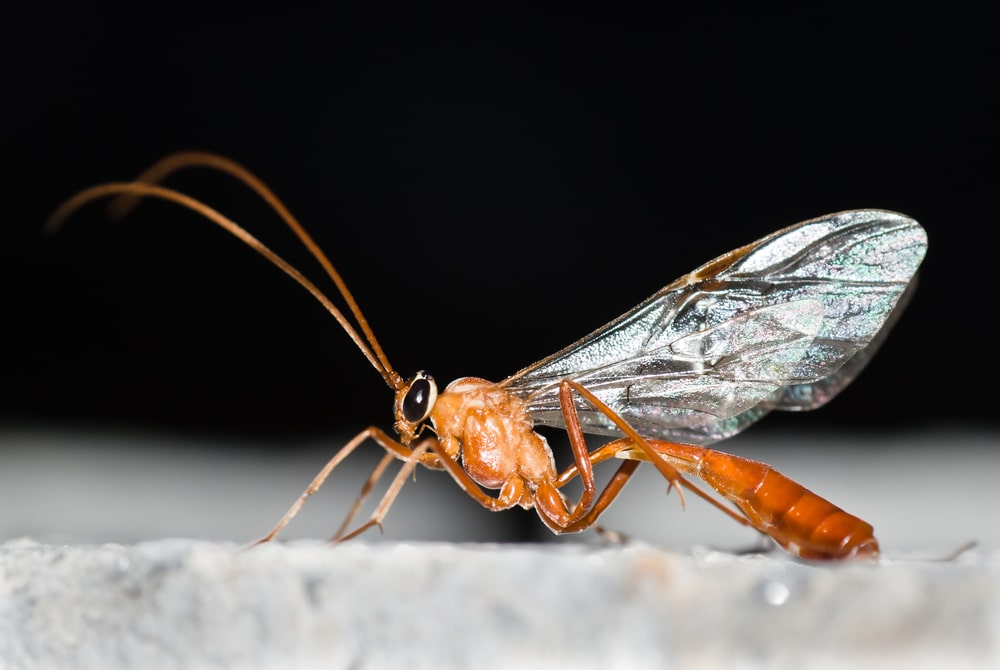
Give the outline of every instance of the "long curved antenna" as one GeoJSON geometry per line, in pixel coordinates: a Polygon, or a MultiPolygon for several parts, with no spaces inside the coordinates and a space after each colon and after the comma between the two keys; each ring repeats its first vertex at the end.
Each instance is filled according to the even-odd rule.
{"type": "MultiPolygon", "coordinates": [[[[384,359],[380,360],[339,309],[309,280],[282,258],[233,221],[216,210],[189,196],[169,188],[143,182],[124,182],[98,185],[81,191],[65,202],[54,212],[45,224],[46,231],[52,233],[58,231],[69,216],[83,205],[99,198],[120,195],[135,197],[155,197],[183,206],[201,215],[218,225],[264,257],[296,281],[318,300],[336,320],[390,387],[397,390],[403,386],[403,381],[384,359]]],[[[351,299],[352,311],[360,312],[351,299]]]]}
{"type": "MultiPolygon", "coordinates": [[[[289,227],[334,282],[384,370],[391,374],[395,373],[375,335],[347,286],[328,258],[290,211],[264,182],[246,168],[231,159],[214,153],[202,151],[182,151],[167,156],[154,164],[137,177],[134,181],[155,184],[161,182],[174,172],[189,167],[203,167],[218,170],[239,180],[264,199],[289,227]]],[[[142,196],[136,193],[124,193],[109,203],[108,212],[111,217],[117,219],[124,218],[138,203],[142,196]]],[[[394,389],[400,388],[390,381],[394,389]]]]}

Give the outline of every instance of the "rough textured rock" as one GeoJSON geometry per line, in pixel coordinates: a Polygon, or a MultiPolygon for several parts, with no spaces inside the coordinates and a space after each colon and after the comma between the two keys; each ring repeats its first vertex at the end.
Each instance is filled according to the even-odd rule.
{"type": "Polygon", "coordinates": [[[0,546],[0,666],[7,668],[231,668],[537,667],[558,662],[560,667],[927,668],[998,667],[1000,657],[1000,557],[972,551],[949,563],[899,560],[836,566],[803,564],[779,554],[743,556],[701,550],[684,555],[637,544],[603,547],[584,544],[522,545],[423,543],[272,544],[243,550],[238,545],[165,539],[130,545],[51,545],[22,540],[0,546]]]}

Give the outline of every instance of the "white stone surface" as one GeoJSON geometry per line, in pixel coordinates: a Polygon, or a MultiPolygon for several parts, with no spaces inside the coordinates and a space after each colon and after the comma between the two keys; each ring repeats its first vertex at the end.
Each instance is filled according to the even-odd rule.
{"type": "Polygon", "coordinates": [[[697,551],[684,555],[636,544],[624,546],[418,543],[274,544],[243,550],[235,545],[183,540],[159,540],[130,545],[51,545],[22,540],[0,546],[0,667],[9,668],[594,668],[975,668],[1000,667],[1000,570],[997,556],[971,552],[949,564],[885,560],[879,565],[813,566],[780,555],[740,557],[727,553],[697,551]]]}

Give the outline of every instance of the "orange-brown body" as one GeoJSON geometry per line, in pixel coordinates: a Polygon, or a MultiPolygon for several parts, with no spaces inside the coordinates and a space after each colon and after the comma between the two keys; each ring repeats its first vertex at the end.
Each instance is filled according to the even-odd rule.
{"type": "MultiPolygon", "coordinates": [[[[544,437],[534,432],[532,423],[525,413],[522,402],[494,383],[482,379],[467,377],[453,381],[439,396],[430,417],[443,450],[454,459],[461,453],[465,469],[476,482],[487,489],[500,489],[509,485],[524,490],[526,496],[534,492],[540,482],[556,480],[556,467],[552,452],[544,437]]],[[[515,503],[527,508],[532,506],[530,497],[524,497],[515,503]]]]}
{"type": "MultiPolygon", "coordinates": [[[[495,511],[518,505],[526,509],[535,508],[542,520],[556,533],[576,532],[589,526],[611,499],[587,509],[568,505],[558,489],[581,472],[576,464],[559,476],[551,450],[544,437],[536,432],[522,402],[497,384],[483,379],[464,377],[453,382],[439,395],[429,416],[437,438],[430,438],[433,446],[419,461],[432,468],[443,468],[441,454],[464,469],[464,473],[479,487],[500,491],[496,498],[472,491],[465,477],[455,477],[465,490],[495,511]]],[[[871,525],[848,513],[765,464],[704,447],[635,437],[616,439],[591,452],[584,451],[590,465],[613,456],[642,461],[652,460],[647,449],[656,455],[670,483],[699,491],[676,473],[698,477],[743,513],[737,519],[771,537],[790,554],[809,559],[834,559],[878,556],[879,549],[871,525]]],[[[397,423],[403,436],[416,427],[397,423]]],[[[571,415],[573,403],[564,403],[564,411],[571,415]]],[[[567,382],[565,392],[570,394],[571,383],[567,382]]],[[[576,389],[588,396],[584,388],[576,389]]]]}
{"type": "MultiPolygon", "coordinates": [[[[449,469],[464,491],[492,510],[498,511],[517,506],[536,510],[542,520],[556,533],[570,532],[570,526],[586,512],[593,495],[593,486],[588,486],[581,503],[572,507],[558,489],[555,459],[546,439],[534,430],[523,402],[497,384],[484,379],[465,377],[453,381],[438,395],[429,416],[436,437],[429,439],[430,451],[421,457],[420,462],[428,467],[449,469]],[[481,489],[498,490],[496,498],[485,494],[481,489]],[[461,462],[461,468],[446,466],[461,462]]],[[[418,427],[398,418],[395,426],[405,440],[418,427]]]]}
{"type": "MultiPolygon", "coordinates": [[[[415,465],[446,470],[468,495],[487,509],[534,508],[545,524],[559,534],[589,529],[619,493],[642,461],[650,462],[682,497],[682,488],[704,498],[731,517],[766,534],[791,553],[810,560],[878,556],[878,547],[871,525],[847,513],[764,464],[706,448],[644,438],[620,414],[629,408],[624,404],[615,412],[569,374],[558,374],[559,405],[575,462],[559,473],[545,438],[535,432],[526,404],[501,384],[470,377],[456,380],[438,395],[433,379],[422,372],[405,381],[391,365],[345,283],[320,248],[268,187],[243,167],[224,157],[202,152],[180,152],[156,164],[132,182],[99,185],[78,193],[55,212],[47,226],[55,231],[74,210],[97,198],[119,196],[112,206],[122,216],[142,197],[163,198],[199,213],[251,247],[305,288],[324,306],[395,393],[395,439],[374,425],[362,431],[335,454],[262,542],[273,539],[341,462],[365,441],[372,439],[387,452],[366,482],[334,539],[348,539],[381,522],[415,465]],[[306,277],[229,218],[201,202],[157,183],[175,170],[192,166],[211,167],[243,181],[270,204],[325,270],[345,302],[355,324],[306,277]],[[587,446],[574,397],[583,399],[626,435],[590,450],[587,446]],[[360,506],[393,458],[405,462],[369,520],[353,531],[346,532],[360,506]],[[616,456],[625,459],[603,490],[597,493],[592,466],[616,456]],[[559,489],[578,476],[584,488],[577,503],[570,505],[559,489]],[[739,509],[739,513],[685,479],[681,472],[699,478],[739,509]]],[[[728,342],[757,332],[755,319],[770,325],[765,331],[782,333],[786,354],[771,358],[770,372],[778,375],[768,393],[783,386],[782,366],[807,360],[802,338],[820,333],[808,325],[820,317],[828,294],[818,286],[837,285],[843,258],[838,253],[813,280],[817,285],[809,299],[800,300],[798,278],[783,311],[763,301],[756,312],[744,311],[713,332],[728,342]]],[[[654,295],[664,297],[680,282],[708,297],[702,306],[709,309],[737,276],[722,277],[734,265],[758,251],[774,265],[772,242],[796,239],[796,258],[813,259],[807,252],[829,251],[827,242],[802,236],[802,227],[814,224],[823,230],[830,219],[817,219],[782,230],[710,262],[654,295]]],[[[914,220],[871,223],[866,211],[860,218],[843,221],[867,240],[874,239],[868,225],[879,226],[880,234],[899,224],[912,238],[900,248],[843,241],[844,249],[872,248],[874,261],[860,253],[852,262],[867,269],[902,255],[908,247],[912,263],[899,265],[903,279],[888,274],[881,284],[866,279],[866,287],[883,286],[893,305],[899,296],[891,293],[899,282],[908,283],[926,247],[926,236],[914,220]]],[[[855,349],[874,338],[883,320],[857,342],[847,336],[844,360],[836,359],[837,366],[853,360],[855,349]]],[[[833,366],[826,372],[845,384],[861,367],[844,365],[845,374],[833,366]]],[[[767,350],[750,346],[729,351],[749,360],[767,350]]],[[[565,351],[572,352],[602,337],[601,329],[565,351]]],[[[750,263],[751,272],[768,281],[780,279],[750,263]]],[[[783,261],[790,261],[791,248],[777,252],[783,261]]],[[[678,343],[696,332],[679,333],[678,343]]],[[[827,316],[833,321],[840,313],[839,308],[827,316]]],[[[883,304],[862,300],[859,305],[883,304]]]]}

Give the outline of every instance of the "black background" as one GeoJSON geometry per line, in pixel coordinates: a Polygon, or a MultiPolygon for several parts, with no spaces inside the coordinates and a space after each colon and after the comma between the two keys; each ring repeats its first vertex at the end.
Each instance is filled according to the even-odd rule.
{"type": "MultiPolygon", "coordinates": [[[[994,25],[984,16],[810,9],[793,15],[713,11],[625,20],[611,17],[331,16],[294,10],[211,12],[163,8],[155,17],[86,13],[39,16],[8,24],[3,49],[2,159],[4,163],[0,272],[5,340],[0,423],[60,427],[124,426],[179,434],[232,436],[269,446],[391,423],[391,393],[326,312],[281,273],[218,229],[175,206],[148,202],[120,224],[107,221],[99,205],[84,209],[55,238],[42,235],[42,222],[64,198],[96,182],[129,179],[165,153],[202,148],[232,157],[260,175],[302,220],[341,271],[401,375],[426,368],[442,381],[469,374],[498,380],[607,322],[676,277],[723,252],[800,220],[843,209],[874,207],[898,210],[921,220],[931,239],[917,294],[873,364],[836,402],[809,417],[771,417],[758,427],[885,430],[953,424],[995,428],[997,193],[1000,83],[994,25]]],[[[227,177],[199,169],[174,176],[168,183],[228,213],[326,288],[317,267],[261,201],[227,177]]]]}

